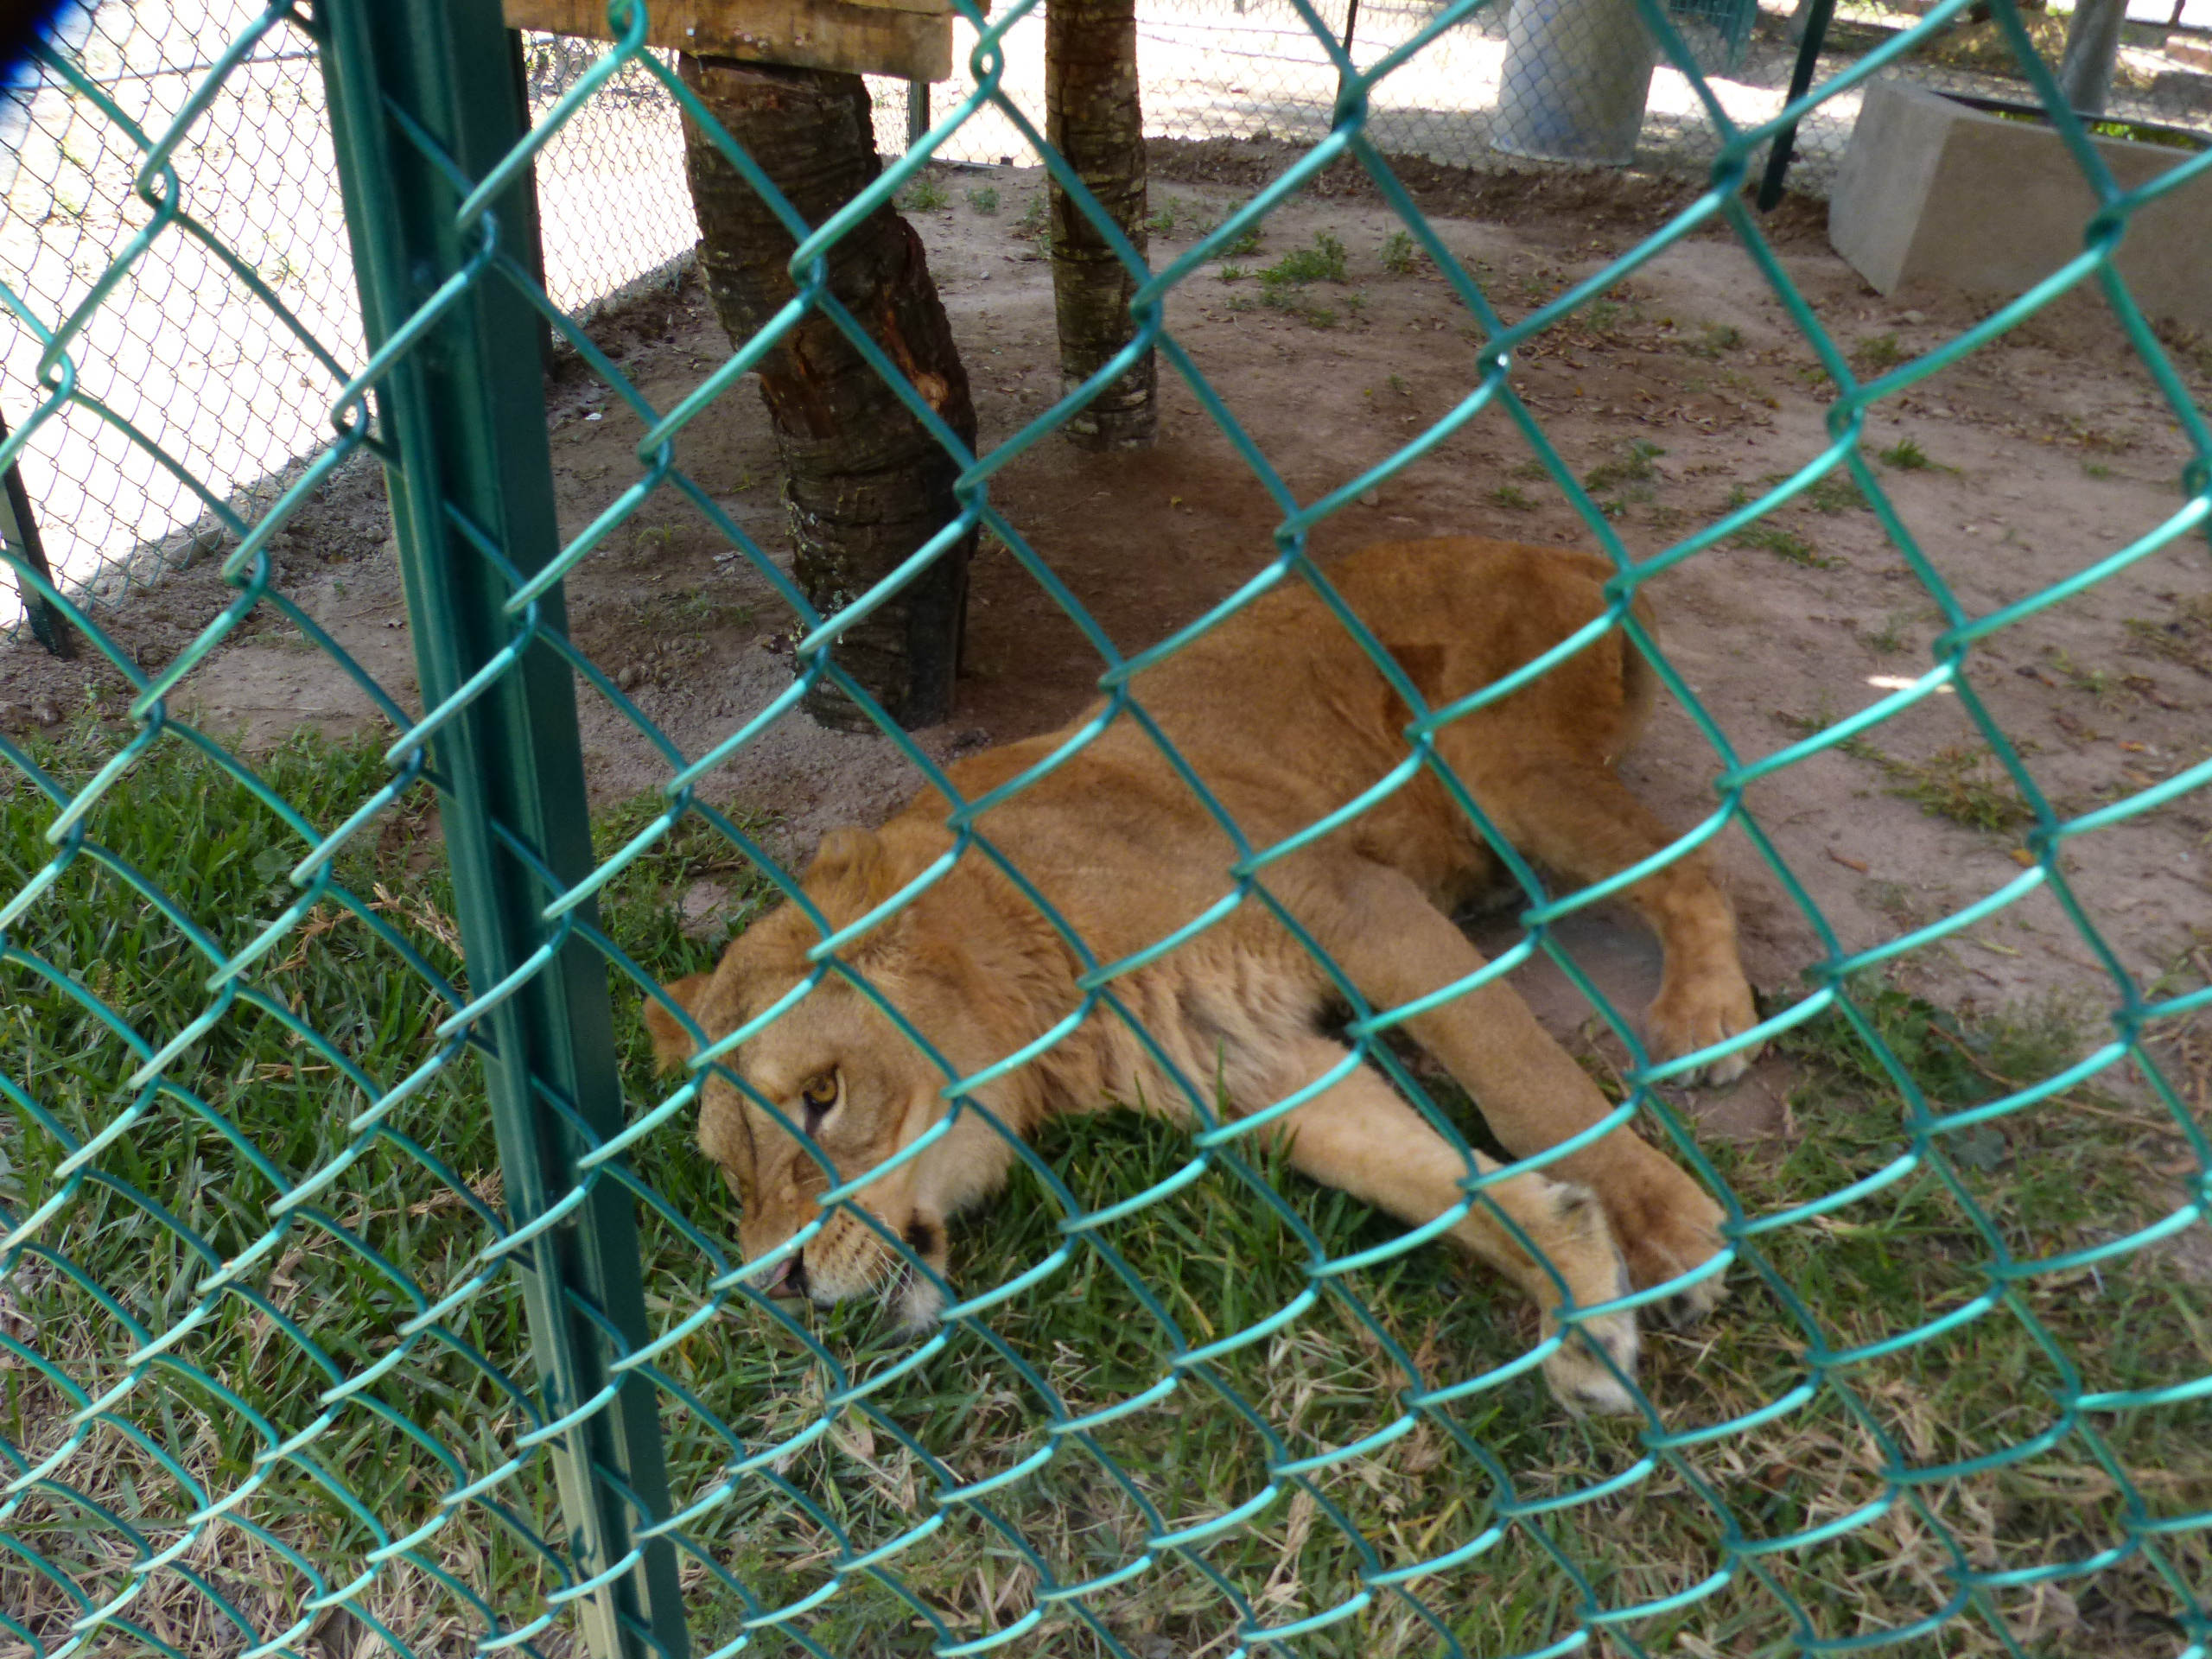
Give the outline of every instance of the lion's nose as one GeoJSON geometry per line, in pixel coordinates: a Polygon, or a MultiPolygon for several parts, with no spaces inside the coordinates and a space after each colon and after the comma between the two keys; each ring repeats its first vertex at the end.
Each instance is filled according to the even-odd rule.
{"type": "Polygon", "coordinates": [[[755,1287],[760,1293],[781,1299],[804,1295],[806,1282],[804,1264],[796,1255],[779,1262],[764,1279],[756,1281],[755,1287]]]}
{"type": "Polygon", "coordinates": [[[787,1260],[785,1270],[770,1287],[771,1294],[781,1297],[804,1299],[810,1297],[810,1287],[805,1265],[802,1256],[796,1255],[787,1260]]]}

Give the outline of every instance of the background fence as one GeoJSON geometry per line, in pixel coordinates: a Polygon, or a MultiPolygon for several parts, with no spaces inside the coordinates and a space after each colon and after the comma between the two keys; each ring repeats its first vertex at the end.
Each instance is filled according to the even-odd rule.
{"type": "MultiPolygon", "coordinates": [[[[265,505],[327,439],[321,415],[335,383],[299,342],[270,331],[246,287],[197,247],[162,242],[100,310],[102,397],[225,500],[265,505]]],[[[224,81],[181,168],[199,213],[341,359],[357,360],[359,323],[343,272],[342,228],[321,96],[307,55],[288,41],[268,45],[224,81]]],[[[549,292],[582,317],[678,269],[696,238],[675,107],[659,82],[634,67],[600,92],[541,158],[549,292]]],[[[65,316],[140,228],[130,188],[133,150],[82,97],[41,72],[0,98],[0,282],[65,316]]],[[[1337,71],[1290,0],[1144,0],[1138,11],[1147,131],[1164,138],[1317,140],[1328,130],[1337,71]]],[[[220,517],[102,423],[73,413],[31,440],[22,464],[53,564],[96,605],[224,543],[220,517]]],[[[1478,9],[1379,86],[1369,130],[1381,150],[1471,168],[1529,165],[1491,147],[1506,42],[1503,5],[1478,9]]],[[[215,53],[254,12],[250,0],[191,0],[155,8],[107,0],[67,20],[61,44],[124,112],[149,130],[174,118],[215,53]]],[[[2135,25],[2123,48],[2110,114],[2212,132],[2212,16],[2193,16],[2193,30],[2135,25]]],[[[1758,123],[1781,108],[1796,51],[1782,12],[1761,12],[1739,41],[1701,29],[1677,7],[1675,16],[1732,121],[1758,123]]],[[[1957,16],[1880,73],[1988,98],[2030,92],[1996,25],[1957,16]]],[[[1688,77],[1659,64],[1637,151],[1643,165],[1687,171],[1709,167],[1720,141],[1688,77]]],[[[1314,12],[1363,68],[1379,63],[1433,19],[1432,4],[1328,1],[1314,12]]],[[[1798,133],[1792,187],[1823,194],[1847,143],[1859,98],[1848,91],[1815,107],[1798,133]]],[[[1042,120],[1043,18],[1032,11],[1003,35],[1003,92],[1033,121],[1042,120]]],[[[1825,66],[1838,73],[1916,20],[1919,10],[1853,6],[1839,6],[1825,66]]],[[[592,60],[586,43],[533,35],[527,54],[532,108],[543,113],[592,60]]],[[[942,159],[985,164],[1024,151],[1015,124],[986,106],[935,152],[942,159]]],[[[0,346],[0,420],[33,395],[36,342],[16,330],[0,346]]],[[[908,130],[906,86],[875,78],[878,143],[887,156],[902,152],[908,130]]],[[[2063,22],[2033,15],[2037,48],[2056,62],[2063,22]]],[[[16,597],[0,587],[0,631],[21,626],[16,597]]],[[[958,79],[932,91],[940,110],[974,90],[958,79]]],[[[966,64],[973,31],[961,35],[955,62],[966,64]]]]}
{"type": "MultiPolygon", "coordinates": [[[[1941,620],[1926,667],[1867,709],[1742,756],[1681,677],[1654,657],[1714,748],[1715,811],[1679,855],[1732,824],[1822,934],[1807,977],[1742,1039],[1841,1080],[1824,1123],[1778,1166],[1697,1150],[1639,1050],[1622,1096],[1723,1198],[1744,1301],[1631,1430],[1567,1432],[1514,1363],[1512,1333],[1357,1207],[1278,1186],[1268,1162],[1093,1125],[1026,1160],[1005,1215],[963,1249],[965,1300],[918,1349],[871,1350],[857,1316],[817,1324],[760,1295],[732,1244],[727,1199],[687,1143],[696,1083],[657,1086],[630,1007],[654,979],[698,963],[674,901],[702,876],[737,918],[789,889],[752,819],[710,810],[696,785],[710,766],[794,719],[843,625],[812,612],[716,494],[664,446],[716,418],[712,399],[658,407],[594,345],[518,253],[512,197],[525,151],[508,105],[495,8],[323,0],[365,321],[346,272],[284,276],[284,125],[318,130],[308,40],[282,5],[201,40],[175,96],[136,121],[122,66],[46,65],[100,143],[41,163],[57,198],[71,180],[135,180],[130,238],[2,296],[40,371],[0,462],[69,423],[92,501],[116,476],[168,474],[215,515],[230,599],[177,657],[143,669],[82,603],[40,589],[131,686],[128,709],[0,748],[0,1651],[175,1655],[1922,1650],[2185,1654],[2212,1641],[2211,1325],[2202,1280],[2177,1255],[2207,1227],[2212,1142],[2167,1041],[2212,1005],[2201,976],[2141,982],[2069,879],[2069,861],[2212,783],[2212,760],[2118,775],[2095,805],[2064,812],[1970,671],[2012,630],[2199,536],[2212,513],[2202,411],[2107,263],[2119,227],[2155,194],[2209,170],[2202,155],[2133,195],[2110,188],[2085,253],[1941,348],[1864,373],[1819,322],[1734,194],[1769,134],[1731,132],[1717,181],[1648,241],[1507,325],[1356,123],[1211,230],[1154,279],[1174,287],[1340,156],[1366,168],[1483,342],[1480,380],[1439,426],[1497,409],[1529,437],[1545,476],[1618,564],[1612,611],[1686,562],[1846,475],[1941,620]],[[1979,612],[1929,560],[1860,447],[1869,412],[2076,287],[2101,289],[2187,456],[2177,502],[2064,581],[1979,612]],[[1560,339],[1645,258],[1725,224],[1740,238],[1835,387],[1819,453],[1642,562],[1633,560],[1507,377],[1515,352],[1560,339]],[[1847,951],[1750,808],[1746,794],[1940,696],[1955,698],[2019,804],[2018,861],[2004,880],[1874,946],[1847,951]],[[776,587],[799,634],[795,681],[686,753],[567,631],[557,579],[612,558],[646,503],[696,514],[760,582],[776,587]],[[2055,898],[2099,980],[2105,1024],[2080,1045],[1961,1025],[1884,985],[1882,971],[2035,896],[2055,898]],[[361,463],[391,479],[420,699],[385,684],[277,580],[270,550],[306,505],[361,463]],[[247,759],[179,712],[228,643],[264,627],[338,663],[390,727],[388,742],[300,739],[247,759]],[[336,434],[294,477],[273,450],[227,462],[222,382],[178,383],[169,444],[131,416],[162,330],[252,315],[227,349],[304,380],[300,429],[336,434]],[[540,316],[649,433],[600,518],[565,547],[553,535],[543,388],[531,344],[540,316]],[[587,823],[577,696],[613,710],[665,785],[587,823]],[[270,190],[195,197],[203,158],[235,145],[270,190]],[[184,287],[235,285],[233,303],[194,311],[184,287]]],[[[1241,434],[1283,516],[1237,605],[1269,582],[1316,581],[1307,534],[1414,460],[1428,431],[1366,473],[1300,500],[1241,434]]],[[[630,120],[642,76],[680,97],[664,65],[615,53],[532,135],[556,179],[564,137],[630,120]]],[[[1058,604],[1080,611],[990,487],[1074,406],[972,461],[963,502],[1058,604]]],[[[1598,893],[1530,892],[1523,954],[1567,960],[1556,924],[1598,893]]],[[[1093,624],[1118,714],[1130,670],[1093,624]]]]}

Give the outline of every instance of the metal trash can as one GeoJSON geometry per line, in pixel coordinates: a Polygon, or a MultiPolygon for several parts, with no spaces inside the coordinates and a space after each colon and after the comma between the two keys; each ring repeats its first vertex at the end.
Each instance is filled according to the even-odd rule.
{"type": "Polygon", "coordinates": [[[1516,0],[1507,19],[1507,45],[1491,142],[1496,150],[1537,159],[1622,165],[1632,161],[1656,57],[1656,47],[1631,0],[1516,0]]]}

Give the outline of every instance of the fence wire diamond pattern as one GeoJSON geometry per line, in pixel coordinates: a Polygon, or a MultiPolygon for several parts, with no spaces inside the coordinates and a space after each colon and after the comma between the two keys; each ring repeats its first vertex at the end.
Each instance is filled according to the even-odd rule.
{"type": "MultiPolygon", "coordinates": [[[[257,518],[201,493],[234,537],[232,602],[157,672],[10,552],[16,582],[60,610],[136,689],[119,737],[89,722],[70,736],[0,741],[0,1651],[170,1654],[2054,1651],[2023,1611],[2114,1573],[2154,1587],[2157,1643],[2197,1659],[2212,1641],[2202,1470],[2144,1478],[2145,1424],[2201,1440],[2212,1394],[2204,1300],[2175,1291],[2196,1346],[2084,1363],[2038,1290],[2202,1233],[2212,1203],[2212,1141],[2146,1040],[2212,1006],[2212,988],[2140,988],[2068,882],[2066,852],[2212,781],[2212,760],[2063,817],[1964,671],[1980,642],[2207,527],[2212,435],[2109,256],[2142,206],[2212,169],[2202,154],[2133,194],[2106,176],[2003,0],[2026,71],[2102,201],[2080,257],[1932,354],[1862,380],[1762,238],[1738,193],[1772,127],[1738,129],[1707,90],[1725,139],[1709,188],[1658,234],[1510,327],[1369,144],[1370,92],[1477,8],[1441,9],[1363,70],[1293,0],[1344,76],[1331,132],[1194,247],[1156,273],[1000,92],[997,41],[1033,8],[960,9],[978,34],[974,90],[844,211],[803,223],[672,67],[645,50],[643,0],[616,0],[623,38],[519,140],[496,4],[276,4],[217,58],[164,130],[145,133],[57,56],[47,67],[135,144],[144,224],[67,315],[0,294],[41,344],[42,394],[0,461],[45,421],[103,421],[141,456],[199,487],[87,389],[85,345],[103,308],[153,249],[190,238],[339,385],[333,443],[257,518]],[[1618,1306],[1567,1307],[1567,1332],[1517,1357],[1510,1335],[1462,1316],[1440,1343],[1392,1315],[1417,1284],[1415,1236],[1279,1189],[1279,1166],[1217,1123],[1122,1142],[1085,1168],[1014,1140],[1021,1190],[918,1344],[877,1348],[857,1318],[822,1321],[761,1292],[791,1244],[746,1262],[687,1125],[744,1029],[702,1053],[671,1093],[627,1010],[682,962],[668,895],[698,870],[742,871],[754,905],[804,894],[754,823],[709,805],[701,782],[821,681],[874,707],[838,663],[840,635],[973,529],[996,536],[1101,657],[1106,721],[1143,720],[1140,673],[1277,586],[1307,584],[1376,647],[1307,555],[1323,522],[1481,414],[1504,410],[1581,513],[1616,571],[1608,611],[1529,673],[1624,629],[1700,726],[1715,756],[1713,812],[1666,855],[1739,830],[1827,942],[1829,955],[1726,1051],[1821,1027],[1863,1056],[1866,1088],[1895,1090],[1893,1145],[1876,1163],[1750,1204],[1660,1086],[1712,1053],[1652,1064],[1553,925],[1637,873],[1571,894],[1529,887],[1523,945],[1573,976],[1637,1062],[1603,1128],[1636,1119],[1671,1144],[1726,1207],[1728,1248],[1710,1269],[1752,1288],[1724,1319],[1766,1321],[1779,1381],[1754,1408],[1714,1419],[1641,1393],[1635,1427],[1574,1440],[1523,1374],[1573,1326],[1618,1306]],[[2048,590],[1972,614],[1949,591],[1859,448],[1866,413],[2078,287],[2099,286],[2196,459],[2152,531],[2048,590]],[[1729,226],[1838,390],[1827,448],[1727,515],[1640,563],[1516,397],[1514,353],[1692,231],[1729,226]],[[1001,445],[969,453],[828,289],[817,257],[985,111],[1013,124],[1144,284],[1129,351],[1001,445]],[[1167,326],[1163,301],[1325,166],[1361,167],[1479,328],[1481,378],[1395,456],[1302,499],[1256,447],[1167,326]],[[652,402],[544,293],[525,194],[532,160],[617,79],[652,76],[773,205],[797,242],[798,298],[668,409],[652,402]],[[1916,678],[1860,713],[1745,756],[1630,610],[1659,572],[1698,556],[1840,469],[1857,484],[1944,619],[1916,678]],[[1231,599],[1163,645],[1116,650],[1022,529],[993,504],[993,480],[1156,347],[1281,506],[1274,554],[1231,599]],[[810,310],[825,312],[963,467],[962,515],[871,593],[832,616],[677,462],[676,448],[810,310]],[[2034,816],[2009,882],[1874,948],[1847,954],[1745,801],[1758,781],[1947,693],[1960,700],[2034,816]],[[650,501],[682,499],[774,587],[799,621],[791,686],[703,754],[683,753],[566,633],[562,580],[650,501]],[[192,213],[176,158],[238,67],[280,38],[323,53],[371,349],[348,365],[318,342],[281,296],[192,213]],[[2109,1039],[2027,1081],[1961,1094],[1935,1083],[1879,979],[1883,965],[2046,892],[2109,973],[2109,1039]],[[2052,1250],[1990,1199],[1974,1135],[2130,1070],[2175,1143],[2177,1198],[2093,1242],[2052,1250]],[[394,697],[272,576],[270,542],[353,457],[372,454],[391,479],[423,696],[394,697]],[[382,747],[295,741],[249,760],[178,714],[177,695],[249,621],[278,620],[343,666],[393,731],[382,747]],[[1972,1283],[1850,1338],[1826,1318],[1817,1255],[1859,1207],[1941,1204],[1973,1241],[1972,1283]],[[541,319],[645,428],[634,478],[580,536],[558,546],[533,342],[541,319]],[[1900,1408],[1883,1367],[1977,1364],[2002,1327],[2029,1357],[2006,1421],[1932,1435],[1900,1408]],[[588,823],[574,699],[605,700],[666,763],[656,804],[588,823]],[[2028,1470],[2079,1511],[2068,1532],[2039,1512],[2005,1557],[1968,1544],[1961,1517],[1992,1471],[2028,1470]],[[1332,1330],[1361,1358],[1323,1396],[1285,1400],[1271,1367],[1332,1330]],[[1836,1586],[1853,1574],[1912,1577],[1918,1611],[1854,1621],[1836,1586]],[[1770,1465],[1780,1446],[1826,1447],[1833,1503],[1788,1502],[1770,1465]],[[1665,1517],[1670,1558],[1639,1560],[1630,1513],[1665,1517]],[[1266,1246],[1217,1274],[1210,1227],[1266,1246]]],[[[1388,1042],[1407,1010],[1368,1010],[1348,1036],[1434,1123],[1452,1121],[1388,1042]]],[[[963,858],[995,855],[980,817],[921,748],[880,719],[918,774],[954,800],[963,858]]],[[[1421,766],[1440,767],[1428,738],[1511,688],[1416,715],[1408,731],[1421,766]]],[[[1140,963],[1087,962],[1077,1015],[1116,1012],[1116,982],[1140,963]]],[[[1225,871],[1222,908],[1267,902],[1268,848],[1225,871]]],[[[816,977],[874,994],[823,920],[816,977]]],[[[1835,98],[1910,48],[1910,35],[1815,88],[1806,105],[1835,98]]],[[[1666,7],[1640,7],[1669,59],[1697,82],[1666,7]]],[[[940,1055],[954,1110],[988,1116],[940,1055]]]]}

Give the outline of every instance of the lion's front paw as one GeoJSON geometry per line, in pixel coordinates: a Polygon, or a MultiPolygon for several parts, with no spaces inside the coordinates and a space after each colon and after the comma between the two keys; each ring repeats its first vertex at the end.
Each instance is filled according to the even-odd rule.
{"type": "MultiPolygon", "coordinates": [[[[1633,1287],[1640,1290],[1681,1279],[1712,1259],[1723,1247],[1726,1211],[1685,1172],[1668,1161],[1662,1177],[1618,1198],[1611,1206],[1611,1220],[1633,1287]]],[[[1686,1286],[1655,1306],[1656,1313],[1677,1326],[1699,1321],[1726,1296],[1724,1274],[1714,1272],[1686,1286]]]]}
{"type": "MultiPolygon", "coordinates": [[[[1732,965],[1694,976],[1669,976],[1646,1014],[1645,1026],[1653,1058],[1665,1061],[1713,1046],[1756,1025],[1758,1018],[1750,985],[1732,965]]],[[[1755,1044],[1735,1051],[1679,1076],[1684,1083],[1727,1084],[1744,1075],[1760,1047],[1755,1044]]]]}
{"type": "MultiPolygon", "coordinates": [[[[1623,1311],[1584,1319],[1541,1366],[1554,1398],[1573,1415],[1633,1415],[1640,1409],[1633,1383],[1640,1346],[1635,1312],[1623,1311]],[[1611,1363],[1599,1357],[1599,1348],[1611,1363]]],[[[1548,1316],[1543,1325],[1547,1337],[1557,1328],[1555,1321],[1548,1316]]]]}

